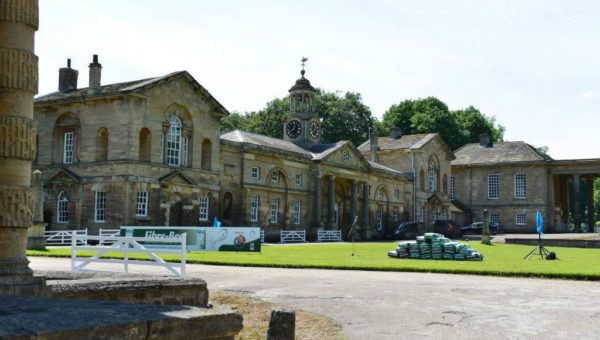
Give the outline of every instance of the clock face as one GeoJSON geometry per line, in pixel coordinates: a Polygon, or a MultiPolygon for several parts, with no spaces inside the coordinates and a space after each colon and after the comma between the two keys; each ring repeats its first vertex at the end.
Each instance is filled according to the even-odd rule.
{"type": "Polygon", "coordinates": [[[318,122],[316,121],[311,121],[309,126],[309,130],[310,136],[312,139],[318,139],[320,134],[320,127],[318,122]]]}
{"type": "Polygon", "coordinates": [[[292,120],[287,123],[286,128],[286,133],[288,137],[292,138],[296,138],[301,135],[302,129],[300,121],[296,120],[292,120]]]}

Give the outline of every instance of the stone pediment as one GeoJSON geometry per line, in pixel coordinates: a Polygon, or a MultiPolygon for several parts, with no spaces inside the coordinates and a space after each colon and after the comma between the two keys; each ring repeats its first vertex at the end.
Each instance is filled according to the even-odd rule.
{"type": "Polygon", "coordinates": [[[195,181],[184,173],[178,170],[177,170],[159,178],[159,183],[172,184],[195,185],[196,185],[195,181]]]}
{"type": "Polygon", "coordinates": [[[71,171],[67,169],[60,169],[60,170],[46,181],[46,183],[58,182],[61,183],[70,182],[74,182],[78,183],[81,181],[81,177],[72,171],[71,171]]]}
{"type": "Polygon", "coordinates": [[[350,143],[345,143],[334,150],[327,155],[328,156],[323,157],[322,162],[350,168],[358,170],[368,170],[369,166],[367,161],[361,153],[350,143]]]}
{"type": "Polygon", "coordinates": [[[430,205],[434,205],[440,206],[444,204],[444,202],[438,193],[433,193],[427,200],[427,201],[430,205]]]}

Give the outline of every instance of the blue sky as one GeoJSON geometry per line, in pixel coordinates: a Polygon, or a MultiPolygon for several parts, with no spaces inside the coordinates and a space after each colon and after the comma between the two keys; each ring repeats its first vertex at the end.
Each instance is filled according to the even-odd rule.
{"type": "Polygon", "coordinates": [[[92,54],[98,54],[103,67],[102,83],[106,84],[163,75],[177,70],[187,70],[230,111],[256,111],[275,97],[283,97],[299,75],[300,58],[305,54],[309,59],[306,75],[313,85],[327,90],[360,92],[375,116],[380,118],[388,107],[403,100],[434,96],[446,102],[452,110],[473,105],[506,127],[505,140],[522,140],[537,146],[546,145],[555,159],[600,158],[600,116],[598,108],[600,101],[600,24],[596,18],[600,10],[600,2],[582,1],[294,1],[99,0],[41,0],[40,29],[36,36],[36,53],[40,58],[40,94],[57,91],[58,68],[66,66],[66,59],[71,57],[73,67],[80,71],[79,87],[86,87],[92,54]]]}

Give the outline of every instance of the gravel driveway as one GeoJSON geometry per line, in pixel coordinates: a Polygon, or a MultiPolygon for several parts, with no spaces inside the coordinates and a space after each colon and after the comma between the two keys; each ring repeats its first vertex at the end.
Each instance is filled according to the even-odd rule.
{"type": "MultiPolygon", "coordinates": [[[[354,339],[443,338],[457,338],[480,339],[488,337],[499,338],[522,338],[599,339],[600,332],[600,282],[593,282],[438,274],[297,269],[260,268],[195,265],[188,265],[187,271],[190,276],[203,278],[208,282],[209,289],[237,293],[279,304],[288,308],[301,309],[328,316],[343,325],[345,334],[354,339]]],[[[69,270],[69,259],[31,258],[31,266],[35,270],[69,270]]],[[[165,273],[159,268],[132,266],[130,270],[140,273],[165,273]]]]}

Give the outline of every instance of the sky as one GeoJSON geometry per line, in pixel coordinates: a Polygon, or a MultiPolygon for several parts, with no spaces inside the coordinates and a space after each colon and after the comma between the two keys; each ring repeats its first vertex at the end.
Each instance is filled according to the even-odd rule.
{"type": "Polygon", "coordinates": [[[40,5],[40,28],[36,35],[36,53],[39,57],[39,95],[54,92],[58,86],[58,68],[66,66],[66,58],[72,58],[72,67],[79,70],[79,87],[88,87],[88,65],[97,53],[102,68],[102,85],[164,75],[185,69],[230,111],[246,112],[259,110],[276,97],[284,97],[299,76],[301,57],[308,57],[306,75],[312,85],[329,91],[358,92],[375,117],[380,118],[389,107],[404,100],[434,96],[445,102],[451,110],[473,106],[506,128],[504,140],[527,142],[535,146],[546,146],[554,159],[600,158],[600,20],[600,1],[537,1],[507,0],[499,1],[425,0],[301,1],[271,0],[252,1],[148,0],[41,0],[40,5]]]}

